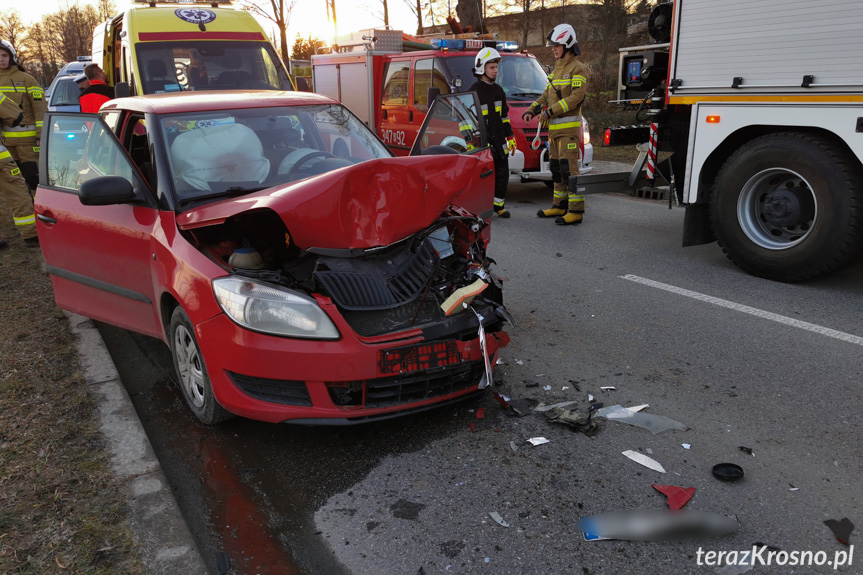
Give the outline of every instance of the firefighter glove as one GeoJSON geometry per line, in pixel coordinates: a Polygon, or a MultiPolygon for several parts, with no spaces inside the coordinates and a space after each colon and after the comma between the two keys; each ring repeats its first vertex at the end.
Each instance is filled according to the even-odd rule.
{"type": "Polygon", "coordinates": [[[517,146],[514,138],[509,138],[506,142],[506,150],[508,151],[509,155],[515,155],[516,149],[517,151],[517,146]]]}
{"type": "Polygon", "coordinates": [[[552,117],[552,113],[549,107],[542,110],[541,116],[542,120],[548,120],[552,117]]]}

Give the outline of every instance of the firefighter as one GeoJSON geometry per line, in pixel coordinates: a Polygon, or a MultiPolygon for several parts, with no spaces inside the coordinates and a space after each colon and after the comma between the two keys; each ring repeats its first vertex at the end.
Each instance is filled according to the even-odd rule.
{"type": "Polygon", "coordinates": [[[478,95],[487,128],[488,137],[494,156],[495,183],[494,200],[494,211],[499,217],[508,218],[512,215],[505,207],[505,200],[509,177],[509,168],[507,156],[515,153],[516,147],[513,131],[508,116],[508,108],[504,91],[496,82],[501,55],[493,48],[482,48],[476,57],[474,71],[477,81],[467,90],[475,91],[478,95]]]}
{"type": "Polygon", "coordinates": [[[586,91],[586,67],[575,58],[581,54],[574,29],[569,24],[561,24],[554,27],[547,36],[546,46],[551,47],[555,58],[555,67],[549,78],[550,84],[539,99],[529,107],[523,118],[527,123],[536,115],[541,115],[541,120],[548,123],[550,166],[554,183],[554,195],[552,208],[537,211],[537,216],[545,218],[555,217],[555,224],[568,225],[580,224],[583,220],[584,208],[584,196],[568,191],[569,175],[579,175],[578,159],[581,140],[581,109],[586,91]]]}
{"type": "MultiPolygon", "coordinates": [[[[33,204],[28,188],[21,174],[21,170],[14,160],[10,152],[0,143],[0,189],[3,193],[7,205],[12,212],[14,222],[19,232],[24,239],[25,245],[35,247],[39,245],[37,234],[33,204]]],[[[6,94],[0,93],[0,117],[3,127],[17,127],[24,117],[20,107],[6,94]]],[[[6,242],[0,239],[0,248],[6,247],[6,242]]]]}
{"type": "Polygon", "coordinates": [[[20,107],[23,114],[23,121],[16,127],[2,126],[2,142],[17,162],[28,188],[34,193],[39,180],[38,174],[39,142],[41,136],[43,119],[46,108],[43,89],[31,75],[27,74],[17,60],[17,54],[10,42],[0,39],[0,92],[10,98],[20,107]]]}

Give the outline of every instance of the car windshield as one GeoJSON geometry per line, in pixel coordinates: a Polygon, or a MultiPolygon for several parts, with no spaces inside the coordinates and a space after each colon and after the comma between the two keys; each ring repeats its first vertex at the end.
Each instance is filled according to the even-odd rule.
{"type": "MultiPolygon", "coordinates": [[[[508,99],[533,101],[542,94],[548,84],[546,74],[538,61],[534,58],[519,56],[508,56],[504,55],[499,66],[499,74],[496,82],[503,87],[508,99]]],[[[458,56],[443,59],[449,70],[452,77],[458,76],[462,79],[462,84],[458,91],[466,91],[473,83],[473,72],[474,58],[469,56],[458,56]]]]}
{"type": "Polygon", "coordinates": [[[176,194],[181,205],[201,199],[232,195],[239,195],[309,177],[371,159],[391,157],[391,153],[366,126],[341,105],[315,105],[214,111],[159,116],[160,128],[168,150],[168,156],[176,194]]]}
{"type": "Polygon", "coordinates": [[[136,47],[144,94],[169,92],[234,89],[293,90],[284,67],[268,42],[214,41],[186,41],[182,42],[165,42],[141,43],[136,47]]]}
{"type": "Polygon", "coordinates": [[[75,82],[73,77],[59,79],[52,92],[49,106],[75,106],[79,105],[78,97],[80,93],[78,86],[75,82]]]}

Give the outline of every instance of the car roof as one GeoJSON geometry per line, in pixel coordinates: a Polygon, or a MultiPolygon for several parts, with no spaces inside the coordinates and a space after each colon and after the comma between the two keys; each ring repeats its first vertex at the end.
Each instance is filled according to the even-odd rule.
{"type": "Polygon", "coordinates": [[[317,94],[305,92],[260,90],[254,91],[232,90],[228,91],[211,91],[171,93],[119,98],[103,105],[102,111],[113,109],[157,114],[223,110],[323,104],[338,104],[337,100],[317,94]]]}

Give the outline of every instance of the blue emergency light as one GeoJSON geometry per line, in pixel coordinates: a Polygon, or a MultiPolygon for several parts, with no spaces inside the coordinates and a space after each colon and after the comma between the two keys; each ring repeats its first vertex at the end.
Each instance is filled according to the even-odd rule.
{"type": "Polygon", "coordinates": [[[495,47],[497,51],[502,52],[517,52],[519,49],[519,43],[516,41],[497,41],[495,47]]]}
{"type": "Polygon", "coordinates": [[[494,48],[499,51],[512,52],[518,51],[519,47],[519,43],[515,41],[501,41],[477,39],[452,39],[436,38],[431,40],[431,45],[433,49],[446,51],[447,50],[457,51],[468,50],[478,50],[484,47],[494,48]]]}
{"type": "Polygon", "coordinates": [[[444,39],[436,38],[431,41],[432,48],[438,50],[465,50],[465,40],[461,39],[444,39]]]}

